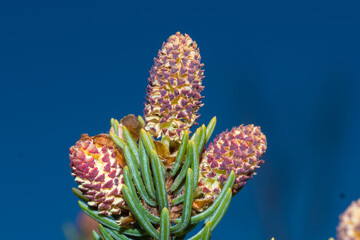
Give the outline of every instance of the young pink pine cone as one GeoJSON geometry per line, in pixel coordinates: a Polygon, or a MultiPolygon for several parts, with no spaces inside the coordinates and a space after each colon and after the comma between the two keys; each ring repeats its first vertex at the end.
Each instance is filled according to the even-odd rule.
{"type": "Polygon", "coordinates": [[[203,197],[197,200],[195,200],[193,205],[198,211],[202,211],[208,207],[217,197],[221,191],[223,184],[227,179],[232,170],[235,174],[235,182],[233,186],[233,192],[236,193],[245,185],[246,181],[256,174],[255,170],[259,168],[264,161],[260,159],[265,152],[267,147],[266,139],[265,135],[261,132],[260,127],[255,127],[253,124],[244,126],[242,125],[229,131],[223,132],[215,138],[202,155],[202,160],[200,164],[200,175],[198,189],[202,191],[203,197]]]}
{"type": "Polygon", "coordinates": [[[159,52],[157,58],[154,59],[154,64],[151,68],[144,112],[146,125],[145,129],[151,133],[156,138],[168,136],[170,140],[177,141],[181,141],[184,131],[192,127],[200,116],[197,112],[202,105],[201,99],[204,97],[199,94],[204,88],[202,85],[203,73],[200,54],[196,43],[187,34],[183,35],[178,32],[174,35],[170,36],[159,52]]]}
{"type": "Polygon", "coordinates": [[[97,207],[99,214],[112,215],[120,215],[122,211],[121,208],[125,205],[125,201],[121,193],[121,189],[123,185],[123,178],[122,173],[125,162],[120,149],[114,144],[109,136],[105,134],[101,134],[90,138],[87,134],[83,134],[78,142],[70,148],[70,166],[72,170],[72,176],[75,177],[75,181],[79,184],[78,188],[82,191],[83,195],[89,199],[88,206],[97,207]]]}
{"type": "Polygon", "coordinates": [[[340,220],[339,224],[337,228],[337,239],[340,240],[360,240],[360,199],[356,201],[353,201],[351,204],[339,218],[340,220]]]}

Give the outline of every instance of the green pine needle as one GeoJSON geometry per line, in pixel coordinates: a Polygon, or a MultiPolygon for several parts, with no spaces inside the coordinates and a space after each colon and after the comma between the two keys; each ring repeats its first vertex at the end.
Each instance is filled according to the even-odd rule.
{"type": "Polygon", "coordinates": [[[211,137],[211,135],[212,135],[216,125],[217,119],[216,117],[213,117],[206,128],[206,139],[205,146],[208,143],[211,137]]]}
{"type": "Polygon", "coordinates": [[[127,144],[124,149],[124,153],[125,159],[131,173],[136,187],[140,195],[144,200],[145,202],[151,206],[156,206],[156,202],[151,199],[148,195],[144,185],[143,181],[138,170],[136,166],[136,162],[137,163],[134,156],[131,151],[129,146],[127,144]]]}
{"type": "Polygon", "coordinates": [[[170,228],[171,233],[178,233],[184,230],[188,225],[190,221],[191,215],[192,206],[193,198],[193,193],[194,179],[193,172],[191,168],[190,167],[187,171],[185,189],[184,199],[183,210],[180,222],[174,226],[170,228]]]}
{"type": "Polygon", "coordinates": [[[99,231],[101,235],[104,239],[105,240],[114,240],[111,236],[100,223],[99,226],[99,231]]]}
{"type": "Polygon", "coordinates": [[[206,222],[203,232],[202,237],[201,235],[201,240],[209,240],[211,235],[211,224],[208,220],[208,222],[206,222]]]}
{"type": "Polygon", "coordinates": [[[170,216],[169,212],[167,208],[164,208],[161,213],[160,230],[160,240],[168,240],[170,235],[170,216]]]}
{"type": "Polygon", "coordinates": [[[134,197],[128,187],[124,185],[122,188],[122,191],[124,195],[126,202],[128,205],[131,211],[143,229],[151,236],[156,239],[160,238],[159,237],[159,233],[153,226],[148,219],[143,213],[140,209],[134,197]]]}
{"type": "Polygon", "coordinates": [[[182,139],[177,155],[175,160],[173,169],[170,173],[171,178],[172,177],[176,174],[180,167],[185,155],[187,147],[189,137],[189,133],[190,132],[186,131],[185,132],[182,139]]]}

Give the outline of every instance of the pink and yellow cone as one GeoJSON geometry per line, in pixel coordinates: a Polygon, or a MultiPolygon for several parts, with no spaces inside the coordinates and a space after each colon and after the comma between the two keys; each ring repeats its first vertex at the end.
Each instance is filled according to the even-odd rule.
{"type": "Polygon", "coordinates": [[[194,201],[194,208],[201,211],[207,208],[217,197],[221,191],[223,184],[227,179],[232,170],[235,174],[235,182],[232,189],[235,194],[245,185],[246,181],[256,174],[255,170],[259,168],[264,162],[261,158],[267,148],[266,136],[261,132],[260,127],[256,127],[252,125],[242,125],[229,131],[224,132],[217,136],[212,143],[211,142],[202,156],[202,160],[200,164],[200,175],[198,188],[202,193],[202,197],[194,201]]]}
{"type": "Polygon", "coordinates": [[[339,224],[337,228],[337,239],[340,240],[360,240],[360,199],[356,201],[353,201],[351,204],[339,218],[340,220],[339,224]]]}
{"type": "MultiPolygon", "coordinates": [[[[72,176],[75,177],[75,181],[80,185],[78,187],[85,197],[89,199],[88,206],[97,207],[99,214],[121,216],[119,215],[128,214],[128,210],[123,210],[126,204],[121,191],[123,184],[123,178],[122,173],[125,162],[120,149],[114,144],[109,136],[105,134],[101,134],[94,137],[90,137],[86,134],[83,134],[78,142],[70,148],[70,166],[72,170],[72,176]]],[[[129,219],[124,218],[122,222],[125,224],[129,219]]]]}
{"type": "Polygon", "coordinates": [[[176,34],[169,37],[166,43],[164,43],[161,50],[159,50],[157,58],[154,59],[154,64],[150,70],[149,84],[147,88],[146,100],[144,112],[146,126],[145,129],[151,133],[156,138],[167,136],[171,140],[179,142],[186,130],[189,130],[200,116],[197,112],[202,105],[201,99],[204,98],[200,94],[204,87],[202,86],[203,72],[200,54],[196,42],[191,39],[187,34],[183,35],[178,32],[176,34]]]}

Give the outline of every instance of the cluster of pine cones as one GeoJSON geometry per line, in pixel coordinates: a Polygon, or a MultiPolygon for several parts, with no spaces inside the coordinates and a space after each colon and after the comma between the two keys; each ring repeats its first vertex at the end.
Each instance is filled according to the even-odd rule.
{"type": "Polygon", "coordinates": [[[247,181],[255,175],[255,171],[265,162],[261,159],[267,148],[266,138],[259,128],[253,125],[241,125],[218,135],[212,142],[208,144],[216,124],[216,117],[212,119],[207,126],[202,125],[191,135],[190,130],[200,116],[198,112],[203,105],[202,97],[204,70],[197,44],[187,35],[178,33],[169,37],[159,52],[150,71],[149,84],[146,91],[144,117],[128,115],[120,120],[112,119],[109,133],[90,136],[83,134],[75,145],[70,148],[70,161],[71,173],[78,185],[74,192],[87,204],[81,204],[83,210],[102,224],[103,238],[108,233],[115,239],[127,239],[126,235],[131,237],[148,236],[153,239],[168,239],[184,236],[195,223],[208,219],[201,236],[213,229],[217,224],[215,220],[211,221],[211,216],[218,214],[217,210],[226,205],[224,198],[230,198],[240,191],[247,181]],[[116,221],[118,228],[106,221],[116,221]],[[103,230],[116,229],[115,233],[103,230]],[[124,233],[121,238],[117,234],[124,233]],[[136,235],[136,230],[141,235],[136,235]]]}

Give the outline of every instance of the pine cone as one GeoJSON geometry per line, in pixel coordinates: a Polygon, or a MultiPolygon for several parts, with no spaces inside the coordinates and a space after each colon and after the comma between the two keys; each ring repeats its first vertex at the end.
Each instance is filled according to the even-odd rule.
{"type": "Polygon", "coordinates": [[[203,193],[203,198],[194,201],[194,208],[201,211],[208,207],[216,198],[222,190],[222,186],[233,169],[236,176],[234,185],[233,186],[233,192],[236,193],[245,185],[246,181],[256,174],[255,170],[259,168],[264,161],[260,159],[267,149],[265,135],[261,132],[260,127],[254,127],[254,125],[250,125],[244,126],[242,125],[236,128],[233,128],[230,132],[226,131],[217,136],[202,155],[202,161],[200,164],[200,175],[198,187],[203,193]]]}
{"type": "Polygon", "coordinates": [[[203,73],[200,54],[196,42],[191,39],[187,34],[183,35],[178,32],[174,35],[170,36],[159,52],[157,58],[154,59],[154,64],[150,72],[149,83],[147,90],[146,100],[144,112],[146,125],[145,129],[151,133],[156,138],[163,136],[168,136],[170,140],[177,141],[181,141],[183,133],[195,124],[200,115],[197,112],[202,105],[201,99],[204,97],[199,94],[204,88],[202,85],[203,73]]]}
{"type": "Polygon", "coordinates": [[[340,240],[360,240],[360,199],[358,200],[351,203],[351,204],[339,218],[340,222],[337,228],[337,239],[340,240]]]}
{"type": "Polygon", "coordinates": [[[78,142],[70,148],[70,166],[72,170],[72,176],[75,177],[75,181],[79,184],[79,188],[82,192],[89,200],[88,205],[93,207],[97,207],[99,214],[112,215],[120,215],[122,211],[121,208],[125,207],[125,201],[122,195],[121,190],[123,183],[123,178],[122,173],[125,162],[120,149],[114,144],[109,136],[105,134],[101,134],[94,137],[90,137],[86,134],[83,134],[78,142]]]}

